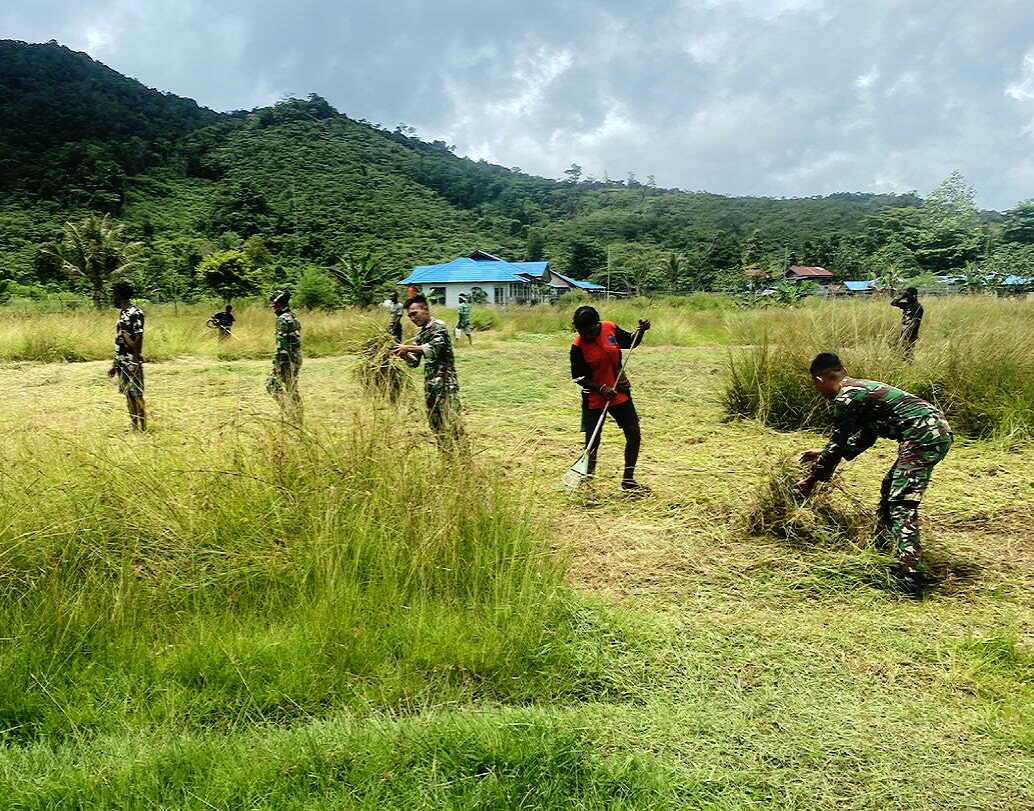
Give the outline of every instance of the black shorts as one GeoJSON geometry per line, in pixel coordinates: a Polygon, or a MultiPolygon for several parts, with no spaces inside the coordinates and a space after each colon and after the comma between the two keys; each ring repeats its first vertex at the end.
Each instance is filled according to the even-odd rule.
{"type": "MultiPolygon", "coordinates": [[[[607,408],[607,413],[612,416],[620,428],[624,429],[639,424],[639,418],[633,400],[629,399],[624,402],[607,408]]],[[[582,407],[581,431],[590,434],[594,431],[604,409],[593,409],[582,407]]]]}

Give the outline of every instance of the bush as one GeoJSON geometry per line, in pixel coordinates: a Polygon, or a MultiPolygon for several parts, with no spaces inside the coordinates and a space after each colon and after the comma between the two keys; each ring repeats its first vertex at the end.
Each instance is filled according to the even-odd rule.
{"type": "Polygon", "coordinates": [[[292,297],[292,304],[305,309],[313,309],[332,310],[340,306],[341,300],[337,283],[322,269],[315,267],[307,267],[298,278],[292,297]]]}
{"type": "Polygon", "coordinates": [[[486,308],[480,308],[478,309],[472,309],[470,319],[471,326],[474,331],[486,331],[498,329],[501,323],[501,318],[494,310],[486,308]]]}

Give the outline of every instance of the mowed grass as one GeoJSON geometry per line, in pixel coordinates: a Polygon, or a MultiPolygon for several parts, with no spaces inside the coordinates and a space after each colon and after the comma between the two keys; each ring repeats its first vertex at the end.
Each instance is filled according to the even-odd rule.
{"type": "MultiPolygon", "coordinates": [[[[236,624],[215,638],[208,665],[237,703],[211,716],[172,713],[192,704],[153,659],[148,692],[127,691],[112,662],[86,648],[75,656],[99,701],[91,727],[72,705],[53,712],[55,728],[27,737],[11,731],[0,754],[0,808],[683,808],[738,809],[1030,808],[1034,803],[1034,557],[1029,528],[1034,512],[1034,481],[1029,448],[961,440],[937,470],[923,506],[924,538],[941,582],[926,603],[901,601],[887,586],[887,558],[845,540],[801,543],[747,535],[743,526],[759,487],[794,451],[822,443],[822,434],[777,432],[752,421],[723,421],[721,399],[728,349],[680,322],[677,330],[652,313],[656,327],[628,368],[645,435],[639,474],[655,495],[638,501],[620,497],[620,434],[608,424],[600,457],[599,503],[587,505],[556,492],[560,476],[578,455],[577,391],[569,381],[566,335],[551,329],[476,334],[474,347],[457,347],[462,393],[475,462],[457,475],[479,498],[505,498],[509,527],[527,527],[526,554],[520,572],[563,573],[567,588],[538,591],[521,580],[503,603],[521,594],[553,595],[515,627],[455,612],[434,641],[439,662],[415,662],[409,650],[388,647],[384,622],[365,653],[379,665],[360,681],[322,647],[297,643],[335,615],[258,605],[234,609],[200,591],[194,616],[234,617],[236,624]],[[506,669],[498,641],[509,632],[517,649],[533,651],[531,670],[506,669]],[[286,691],[306,671],[320,701],[293,706],[308,693],[286,691]],[[532,619],[538,612],[561,631],[547,642],[532,619]],[[233,646],[246,619],[250,658],[233,646]]],[[[203,526],[204,472],[229,469],[240,446],[257,465],[267,444],[285,435],[262,385],[266,360],[183,357],[147,368],[152,434],[132,436],[123,402],[103,374],[107,363],[19,364],[4,368],[5,527],[34,520],[47,527],[62,480],[81,486],[117,461],[140,477],[152,466],[163,474],[145,482],[151,489],[198,499],[179,512],[203,526]]],[[[340,483],[353,455],[350,437],[365,437],[364,453],[389,460],[379,487],[391,493],[389,520],[399,521],[434,494],[408,499],[404,482],[439,470],[418,398],[408,395],[397,409],[361,398],[346,355],[307,359],[301,376],[307,427],[318,447],[290,442],[289,469],[301,476],[306,505],[329,506],[307,471],[340,483]]],[[[873,506],[894,446],[883,441],[844,469],[836,497],[853,512],[873,506]]],[[[206,573],[235,582],[231,560],[283,573],[283,549],[256,550],[257,532],[236,556],[209,544],[206,573]]],[[[66,667],[59,645],[47,640],[42,661],[18,674],[44,704],[51,676],[66,667]]],[[[10,662],[22,641],[0,628],[0,661],[10,662]]],[[[30,534],[4,535],[2,566],[30,534]]],[[[94,641],[102,642],[115,605],[98,612],[94,641]]],[[[271,495],[262,486],[244,491],[243,522],[249,506],[271,495]]],[[[63,555],[84,556],[70,541],[63,555]]],[[[182,565],[201,561],[183,549],[182,565]]],[[[148,661],[137,651],[128,669],[148,661]]]]}

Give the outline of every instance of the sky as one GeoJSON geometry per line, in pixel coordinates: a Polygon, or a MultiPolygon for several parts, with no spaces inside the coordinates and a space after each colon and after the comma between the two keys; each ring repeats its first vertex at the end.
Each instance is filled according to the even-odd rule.
{"type": "Polygon", "coordinates": [[[917,193],[924,197],[957,170],[974,189],[980,208],[1005,210],[1034,197],[1034,3],[1029,0],[436,0],[68,0],[6,0],[0,7],[0,38],[61,43],[155,89],[190,98],[216,111],[249,109],[315,93],[327,99],[339,112],[393,129],[400,124],[414,128],[418,137],[455,145],[456,153],[555,179],[577,163],[584,178],[651,181],[663,187],[730,195],[803,197],[843,192],[917,193]]]}

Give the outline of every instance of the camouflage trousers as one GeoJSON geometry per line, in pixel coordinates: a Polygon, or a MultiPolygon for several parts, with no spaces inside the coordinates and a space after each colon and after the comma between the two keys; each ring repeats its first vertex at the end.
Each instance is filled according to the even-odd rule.
{"type": "Polygon", "coordinates": [[[457,450],[462,448],[466,442],[461,413],[461,406],[458,390],[445,388],[428,388],[425,392],[425,397],[429,424],[435,435],[439,448],[443,450],[457,450]]]}
{"type": "Polygon", "coordinates": [[[928,570],[922,559],[922,547],[919,530],[919,505],[923,494],[929,484],[934,466],[946,456],[952,444],[952,435],[949,434],[928,445],[903,440],[899,445],[898,459],[882,480],[878,518],[881,532],[889,532],[893,539],[899,563],[899,574],[906,575],[924,573],[928,570]]]}
{"type": "Polygon", "coordinates": [[[273,396],[284,410],[299,408],[301,404],[300,395],[298,389],[298,377],[301,363],[279,360],[274,360],[273,368],[266,381],[267,392],[273,396]]]}
{"type": "Polygon", "coordinates": [[[129,357],[115,358],[115,367],[120,393],[130,397],[140,398],[144,396],[144,369],[143,364],[132,361],[129,357]]]}

